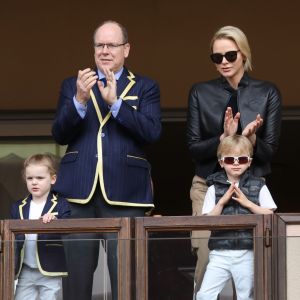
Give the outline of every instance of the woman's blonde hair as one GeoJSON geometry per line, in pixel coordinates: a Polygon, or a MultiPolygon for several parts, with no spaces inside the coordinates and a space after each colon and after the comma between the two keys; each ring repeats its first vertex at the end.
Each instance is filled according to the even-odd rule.
{"type": "Polygon", "coordinates": [[[225,26],[221,28],[214,34],[210,44],[211,51],[213,50],[213,46],[215,41],[219,39],[227,39],[231,40],[236,43],[236,44],[238,48],[241,52],[244,58],[244,67],[245,71],[252,70],[252,63],[251,52],[247,37],[246,36],[243,31],[236,27],[232,26],[225,26]]]}

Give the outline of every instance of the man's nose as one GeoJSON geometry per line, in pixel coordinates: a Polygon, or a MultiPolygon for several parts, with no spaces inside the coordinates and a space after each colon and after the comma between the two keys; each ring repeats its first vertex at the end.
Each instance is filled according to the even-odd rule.
{"type": "Polygon", "coordinates": [[[109,49],[108,45],[104,44],[102,51],[102,53],[109,53],[109,49]]]}

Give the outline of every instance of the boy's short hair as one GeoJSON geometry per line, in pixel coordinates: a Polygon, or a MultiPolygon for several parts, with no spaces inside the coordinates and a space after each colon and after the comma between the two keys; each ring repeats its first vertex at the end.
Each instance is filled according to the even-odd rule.
{"type": "Polygon", "coordinates": [[[248,152],[250,157],[252,157],[253,153],[253,147],[250,141],[247,137],[240,135],[234,135],[232,136],[228,136],[223,139],[220,143],[217,150],[217,156],[219,160],[222,157],[224,153],[228,153],[234,149],[239,149],[239,150],[248,152]]]}
{"type": "Polygon", "coordinates": [[[57,171],[57,161],[53,155],[49,153],[44,153],[46,154],[35,154],[30,156],[24,161],[23,168],[23,176],[25,179],[25,174],[26,168],[30,165],[43,165],[47,167],[51,176],[56,175],[57,171]]]}

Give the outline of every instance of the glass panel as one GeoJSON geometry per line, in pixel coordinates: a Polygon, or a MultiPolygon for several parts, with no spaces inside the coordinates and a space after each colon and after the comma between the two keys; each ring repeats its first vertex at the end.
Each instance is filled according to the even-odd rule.
{"type": "MultiPolygon", "coordinates": [[[[14,267],[17,279],[14,284],[15,298],[17,300],[25,299],[25,294],[30,295],[30,299],[34,299],[38,293],[46,295],[46,299],[57,299],[52,295],[56,294],[58,300],[67,299],[83,299],[104,300],[117,299],[118,289],[118,251],[120,245],[128,243],[128,241],[121,241],[121,244],[117,239],[118,233],[94,233],[66,234],[48,233],[46,234],[39,234],[39,238],[37,242],[34,234],[26,234],[26,239],[24,243],[25,234],[16,234],[15,239],[14,248],[15,258],[14,267]],[[111,278],[113,278],[112,282],[116,292],[116,297],[112,299],[111,290],[111,278]],[[38,249],[38,256],[35,255],[36,249],[38,249]]],[[[125,267],[120,267],[119,270],[124,271],[125,267]]],[[[121,250],[125,250],[124,246],[121,250]]]]}
{"type": "Polygon", "coordinates": [[[191,240],[188,232],[149,232],[148,247],[148,299],[170,299],[174,300],[185,299],[192,299],[193,295],[194,277],[194,273],[196,262],[196,256],[191,253],[191,240]]]}
{"type": "Polygon", "coordinates": [[[254,291],[253,285],[254,271],[254,252],[244,248],[251,248],[253,244],[253,238],[244,238],[239,235],[232,236],[228,234],[228,230],[222,230],[222,235],[213,237],[210,240],[207,236],[208,231],[204,232],[202,238],[193,239],[192,244],[194,248],[191,247],[190,232],[150,232],[148,243],[148,299],[170,299],[174,300],[195,299],[194,290],[194,286],[197,293],[202,287],[202,291],[206,291],[206,296],[201,298],[198,292],[198,299],[216,299],[219,292],[219,300],[229,300],[236,299],[232,276],[245,283],[241,285],[241,293],[243,293],[245,299],[253,299],[254,291]],[[216,250],[209,251],[208,244],[216,250]],[[219,250],[218,247],[222,248],[226,248],[231,250],[219,250]],[[194,249],[197,242],[199,249],[194,249]],[[213,295],[212,290],[219,291],[213,295]],[[209,261],[209,267],[206,269],[208,263],[209,261]],[[248,278],[247,282],[244,281],[248,278]]]}
{"type": "Polygon", "coordinates": [[[300,245],[300,225],[287,225],[286,252],[286,265],[287,275],[286,273],[287,279],[287,300],[293,300],[298,298],[300,293],[300,287],[299,283],[300,273],[300,251],[299,253],[300,245]]]}

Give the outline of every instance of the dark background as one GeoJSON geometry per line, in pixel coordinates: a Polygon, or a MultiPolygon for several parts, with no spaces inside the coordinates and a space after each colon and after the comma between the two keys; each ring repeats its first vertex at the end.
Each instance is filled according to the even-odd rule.
{"type": "Polygon", "coordinates": [[[127,64],[131,71],[147,75],[158,81],[161,87],[163,108],[186,108],[188,90],[194,82],[207,80],[217,75],[214,67],[208,57],[210,53],[209,45],[211,37],[216,30],[225,25],[239,26],[247,35],[252,51],[254,69],[252,73],[254,77],[271,81],[277,84],[282,92],[284,106],[299,106],[300,84],[299,86],[300,20],[299,15],[300,1],[263,1],[259,0],[243,1],[238,0],[224,1],[220,0],[210,1],[189,0],[185,1],[159,0],[140,1],[136,0],[122,0],[106,1],[96,0],[78,1],[32,0],[22,1],[2,1],[0,13],[1,61],[0,84],[0,110],[55,110],[60,84],[65,77],[77,74],[78,70],[94,66],[92,37],[94,29],[104,20],[113,19],[122,23],[127,27],[132,48],[127,64]]]}

